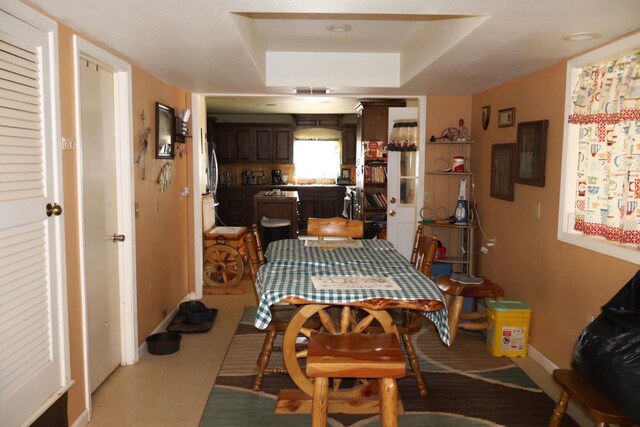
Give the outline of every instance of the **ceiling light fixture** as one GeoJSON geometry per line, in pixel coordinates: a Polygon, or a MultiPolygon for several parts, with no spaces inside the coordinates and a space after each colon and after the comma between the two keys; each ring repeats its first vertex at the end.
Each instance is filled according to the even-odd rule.
{"type": "Polygon", "coordinates": [[[305,95],[311,95],[326,94],[331,92],[331,90],[327,88],[298,88],[294,89],[294,94],[305,95]]]}
{"type": "Polygon", "coordinates": [[[344,24],[335,24],[328,27],[327,28],[328,31],[338,33],[345,33],[351,31],[352,27],[348,25],[344,24]]]}
{"type": "Polygon", "coordinates": [[[577,32],[579,33],[574,33],[564,37],[565,40],[570,41],[584,41],[593,39],[598,37],[598,35],[594,33],[588,32],[577,32]]]}

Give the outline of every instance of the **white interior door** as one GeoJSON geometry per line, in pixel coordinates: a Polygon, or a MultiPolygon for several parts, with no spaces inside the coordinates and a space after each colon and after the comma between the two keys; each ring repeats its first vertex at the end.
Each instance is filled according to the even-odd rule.
{"type": "MultiPolygon", "coordinates": [[[[388,204],[387,217],[387,238],[399,252],[409,259],[411,255],[413,239],[417,224],[417,219],[421,205],[421,184],[419,180],[419,172],[420,150],[416,151],[389,151],[388,156],[387,187],[387,200],[388,204]]],[[[418,107],[390,107],[389,112],[389,133],[392,129],[395,120],[414,120],[418,123],[418,107]]]]}
{"type": "Polygon", "coordinates": [[[118,213],[115,142],[114,75],[112,71],[84,57],[80,64],[80,87],[82,159],[82,196],[83,204],[85,275],[87,298],[87,308],[91,391],[93,392],[121,362],[120,289],[119,242],[114,240],[113,235],[118,234],[118,213]]]}
{"type": "Polygon", "coordinates": [[[58,117],[56,108],[57,78],[54,55],[57,36],[55,24],[17,2],[10,4],[4,2],[0,8],[0,338],[0,423],[9,426],[29,424],[70,386],[66,305],[66,279],[64,267],[64,237],[62,215],[62,174],[60,157],[58,117]]]}

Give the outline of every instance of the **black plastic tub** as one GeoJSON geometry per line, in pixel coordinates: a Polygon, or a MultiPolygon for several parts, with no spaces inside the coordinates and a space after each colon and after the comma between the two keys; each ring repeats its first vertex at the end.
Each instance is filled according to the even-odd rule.
{"type": "Polygon", "coordinates": [[[178,351],[180,347],[181,335],[177,333],[169,332],[162,332],[160,333],[152,334],[146,338],[146,341],[149,353],[156,355],[166,355],[174,353],[178,351]]]}
{"type": "Polygon", "coordinates": [[[199,301],[192,301],[184,302],[180,304],[178,313],[185,316],[185,323],[192,324],[198,324],[213,320],[214,315],[217,310],[209,309],[206,305],[199,301]]]}

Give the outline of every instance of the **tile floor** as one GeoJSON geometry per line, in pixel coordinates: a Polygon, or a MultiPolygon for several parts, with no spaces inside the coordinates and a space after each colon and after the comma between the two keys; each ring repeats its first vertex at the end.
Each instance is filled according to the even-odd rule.
{"type": "Polygon", "coordinates": [[[209,332],[202,334],[183,334],[180,350],[174,354],[162,356],[145,354],[137,365],[120,367],[93,393],[93,412],[89,427],[120,427],[135,426],[164,427],[197,426],[210,391],[223,361],[230,343],[245,307],[256,305],[252,282],[246,280],[239,285],[245,288],[245,295],[206,295],[202,301],[209,307],[216,307],[218,311],[213,327],[209,332]]]}

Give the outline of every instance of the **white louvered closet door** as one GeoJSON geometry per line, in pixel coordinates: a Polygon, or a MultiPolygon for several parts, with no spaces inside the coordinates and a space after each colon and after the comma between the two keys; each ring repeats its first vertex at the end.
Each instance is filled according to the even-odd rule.
{"type": "Polygon", "coordinates": [[[60,174],[58,152],[54,151],[56,122],[53,100],[52,65],[49,33],[44,32],[0,10],[0,344],[0,424],[10,426],[19,425],[42,408],[43,404],[65,388],[69,383],[67,353],[65,276],[61,261],[64,244],[62,217],[45,213],[47,204],[61,204],[60,174]]]}

